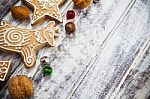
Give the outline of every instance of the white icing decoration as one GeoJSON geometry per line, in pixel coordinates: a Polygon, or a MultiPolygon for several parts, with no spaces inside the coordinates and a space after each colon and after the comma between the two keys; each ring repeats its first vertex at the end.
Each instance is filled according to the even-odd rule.
{"type": "Polygon", "coordinates": [[[55,22],[51,22],[44,28],[40,30],[23,29],[14,27],[9,24],[5,21],[1,21],[0,25],[1,23],[2,25],[0,27],[1,32],[0,33],[0,48],[4,50],[16,52],[21,53],[24,59],[24,61],[27,67],[32,67],[34,64],[36,60],[36,58],[35,53],[36,49],[40,48],[47,43],[52,46],[54,45],[55,28],[55,22]],[[49,32],[45,32],[46,29],[49,32]]]}
{"type": "Polygon", "coordinates": [[[48,16],[52,17],[53,18],[54,18],[60,22],[62,22],[61,14],[59,10],[58,5],[59,4],[58,1],[52,0],[22,0],[28,2],[30,6],[31,4],[34,8],[34,13],[32,19],[31,24],[33,24],[39,20],[40,19],[47,15],[48,16]]]}
{"type": "Polygon", "coordinates": [[[12,31],[8,31],[7,34],[6,32],[4,36],[5,42],[6,43],[9,45],[14,46],[21,46],[21,44],[24,40],[24,38],[23,34],[20,33],[22,32],[15,30],[10,30],[12,31]]]}
{"type": "Polygon", "coordinates": [[[35,33],[35,36],[38,36],[40,34],[37,30],[35,33]]]}
{"type": "Polygon", "coordinates": [[[7,75],[8,71],[10,67],[10,61],[0,61],[0,66],[1,64],[0,69],[0,73],[1,77],[0,75],[0,81],[4,81],[7,75]],[[2,76],[2,74],[3,74],[3,75],[2,76]]]}
{"type": "Polygon", "coordinates": [[[36,31],[35,34],[36,38],[39,43],[42,43],[42,37],[40,37],[40,33],[36,31]]]}
{"type": "Polygon", "coordinates": [[[40,14],[37,12],[36,10],[36,14],[40,14]]]}
{"type": "Polygon", "coordinates": [[[38,0],[39,3],[43,10],[46,10],[48,5],[48,7],[53,7],[54,6],[54,2],[53,4],[52,0],[51,1],[49,0],[38,0]]]}

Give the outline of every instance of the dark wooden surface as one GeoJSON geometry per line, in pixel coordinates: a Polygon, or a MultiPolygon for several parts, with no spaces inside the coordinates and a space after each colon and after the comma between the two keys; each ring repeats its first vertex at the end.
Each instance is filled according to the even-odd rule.
{"type": "Polygon", "coordinates": [[[7,13],[8,11],[9,13],[10,8],[18,2],[20,0],[1,0],[0,3],[0,21],[7,13]]]}

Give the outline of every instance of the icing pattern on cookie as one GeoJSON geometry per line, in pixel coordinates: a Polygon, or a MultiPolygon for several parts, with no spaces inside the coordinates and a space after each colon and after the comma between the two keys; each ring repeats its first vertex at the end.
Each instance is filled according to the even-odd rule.
{"type": "Polygon", "coordinates": [[[56,0],[57,4],[60,6],[68,0],[56,0]]]}
{"type": "Polygon", "coordinates": [[[26,3],[32,7],[34,8],[34,12],[32,18],[31,24],[36,24],[36,22],[39,23],[38,21],[41,21],[39,20],[45,18],[45,16],[48,16],[60,22],[62,22],[62,19],[61,14],[58,7],[58,2],[55,0],[21,0],[26,3]]]}
{"type": "Polygon", "coordinates": [[[1,21],[0,32],[0,49],[4,50],[17,52],[21,54],[24,60],[26,67],[32,67],[34,65],[36,58],[35,51],[43,47],[44,45],[49,44],[50,46],[54,46],[54,37],[58,35],[57,33],[59,28],[55,27],[55,22],[53,21],[49,22],[49,24],[44,28],[40,30],[23,29],[14,27],[9,24],[5,21],[1,21]]]}
{"type": "Polygon", "coordinates": [[[10,68],[10,61],[0,61],[0,81],[4,81],[10,68]]]}

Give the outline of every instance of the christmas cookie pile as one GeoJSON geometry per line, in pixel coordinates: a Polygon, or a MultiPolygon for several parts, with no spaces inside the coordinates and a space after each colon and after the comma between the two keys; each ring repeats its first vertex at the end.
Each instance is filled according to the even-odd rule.
{"type": "MultiPolygon", "coordinates": [[[[21,55],[24,62],[26,69],[30,68],[34,66],[36,61],[36,51],[40,49],[46,45],[53,46],[55,45],[55,38],[59,36],[58,33],[59,28],[56,25],[63,22],[59,7],[63,5],[66,0],[21,0],[24,4],[24,6],[15,6],[11,8],[11,12],[13,17],[19,21],[30,20],[30,17],[29,17],[31,13],[30,8],[34,11],[33,12],[31,20],[31,25],[35,25],[40,23],[47,18],[51,21],[44,27],[44,28],[36,30],[35,29],[31,29],[19,28],[8,23],[7,21],[3,20],[0,23],[0,50],[13,52],[18,53],[21,55]]],[[[24,75],[18,75],[11,78],[8,83],[8,89],[10,96],[14,99],[26,99],[24,98],[32,97],[33,93],[33,83],[31,79],[24,75]]],[[[75,11],[73,10],[68,10],[66,14],[67,23],[66,23],[65,27],[66,33],[71,34],[69,33],[74,33],[76,29],[76,27],[73,21],[74,21],[75,17],[75,11]]],[[[9,74],[11,69],[11,62],[9,61],[0,61],[0,82],[5,81],[9,74]]],[[[42,59],[41,57],[41,64],[42,68],[43,76],[49,76],[52,74],[53,70],[49,62],[45,61],[47,57],[43,57],[42,59]]],[[[91,0],[73,0],[75,6],[81,9],[85,8],[86,7],[90,4],[91,0]]]]}
{"type": "MultiPolygon", "coordinates": [[[[22,0],[25,4],[29,6],[33,6],[34,10],[34,11],[31,23],[32,24],[34,25],[42,21],[47,16],[54,19],[55,21],[50,21],[46,27],[42,29],[38,30],[34,30],[28,29],[18,28],[14,26],[10,25],[11,24],[6,21],[1,21],[0,26],[0,49],[3,50],[11,51],[15,52],[20,53],[24,61],[26,67],[31,68],[29,67],[33,67],[36,60],[35,51],[43,47],[44,45],[49,44],[50,46],[54,46],[54,39],[57,35],[58,37],[58,27],[56,27],[56,23],[54,22],[57,21],[62,22],[62,18],[60,12],[58,8],[60,1],[52,0],[22,0]]],[[[13,16],[17,18],[18,19],[22,20],[27,18],[29,13],[28,9],[26,7],[22,7],[18,6],[19,7],[14,7],[11,9],[13,16]],[[24,11],[19,11],[22,10],[24,11]]]]}

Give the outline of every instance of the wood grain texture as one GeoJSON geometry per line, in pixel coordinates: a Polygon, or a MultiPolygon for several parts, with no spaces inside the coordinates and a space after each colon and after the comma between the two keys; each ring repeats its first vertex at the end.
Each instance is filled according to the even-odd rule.
{"type": "Polygon", "coordinates": [[[116,32],[112,36],[108,41],[105,47],[100,53],[97,59],[78,87],[72,95],[71,99],[104,99],[104,98],[108,99],[112,99],[114,98],[110,98],[112,94],[120,83],[120,82],[136,58],[141,51],[141,48],[146,45],[143,43],[149,38],[150,34],[149,25],[150,27],[149,20],[149,16],[150,12],[149,11],[150,6],[148,0],[146,1],[136,0],[135,4],[131,8],[122,22],[119,26],[114,32],[116,32]]]}
{"type": "MultiPolygon", "coordinates": [[[[10,60],[12,63],[13,68],[11,72],[10,76],[19,75],[18,71],[23,67],[19,67],[22,66],[24,66],[23,62],[20,55],[15,53],[7,52],[3,52],[1,51],[0,55],[0,59],[3,60],[10,60]]],[[[31,29],[31,28],[35,29],[39,29],[45,26],[46,26],[46,25],[49,21],[48,19],[46,20],[42,23],[38,25],[32,27],[30,21],[30,20],[26,20],[22,22],[13,18],[11,14],[11,12],[10,12],[2,19],[5,20],[6,20],[11,24],[17,27],[23,28],[27,28],[31,29]]],[[[4,93],[8,90],[4,90],[7,88],[7,81],[10,79],[6,80],[6,82],[4,82],[0,83],[0,93],[0,97],[4,98],[4,99],[8,97],[4,97],[5,95],[6,94],[1,94],[1,93],[5,92],[4,93]]],[[[63,16],[65,12],[63,11],[66,11],[70,5],[72,5],[70,1],[71,0],[69,0],[64,4],[66,5],[59,7],[61,8],[61,12],[63,16]]],[[[24,5],[20,2],[19,2],[15,5],[24,5]]],[[[32,14],[32,12],[30,12],[30,18],[31,20],[32,14]]],[[[25,67],[24,69],[28,71],[25,67]]]]}
{"type": "MultiPolygon", "coordinates": [[[[48,98],[59,99],[63,99],[67,97],[68,97],[68,93],[72,93],[72,92],[78,85],[80,81],[93,62],[94,62],[97,57],[97,53],[98,53],[102,45],[112,32],[111,32],[114,27],[116,28],[124,17],[134,2],[131,2],[131,0],[125,0],[127,1],[119,0],[105,0],[95,5],[90,5],[92,6],[87,9],[81,10],[76,9],[76,14],[77,14],[75,22],[77,26],[77,30],[75,34],[76,35],[66,35],[63,27],[61,27],[62,30],[61,35],[57,42],[56,46],[52,48],[44,48],[39,51],[37,62],[35,68],[34,68],[30,70],[26,70],[22,64],[17,68],[13,75],[21,74],[25,74],[32,78],[34,81],[35,87],[35,91],[34,98],[39,99],[43,98],[48,99],[48,98]],[[41,69],[39,61],[40,57],[44,56],[44,55],[48,56],[50,62],[54,69],[54,72],[51,78],[43,78],[42,76],[41,69]]],[[[14,21],[14,19],[12,18],[10,13],[3,19],[8,20],[9,18],[9,22],[14,25],[21,27],[31,28],[31,27],[28,21],[22,22],[14,21]]],[[[5,98],[7,97],[5,93],[6,89],[3,94],[0,94],[5,98]]],[[[64,17],[64,25],[66,21],[64,17]]],[[[45,21],[44,26],[46,23],[45,21]]],[[[43,25],[39,26],[42,27],[43,25]]],[[[35,27],[32,28],[36,28],[36,25],[35,27]]]]}
{"type": "Polygon", "coordinates": [[[1,16],[0,14],[0,20],[5,16],[12,6],[16,4],[19,0],[1,0],[0,3],[0,12],[1,16]]]}
{"type": "MultiPolygon", "coordinates": [[[[127,77],[120,89],[115,97],[117,99],[149,99],[150,97],[150,47],[149,48],[144,55],[143,59],[139,62],[137,66],[134,67],[136,68],[133,68],[127,77]]],[[[150,41],[149,44],[150,45],[150,41]]]]}
{"type": "MultiPolygon", "coordinates": [[[[103,0],[96,4],[92,4],[89,8],[81,10],[74,8],[72,3],[69,2],[72,0],[68,0],[68,2],[65,6],[61,7],[61,12],[64,16],[67,10],[68,9],[74,9],[77,15],[75,21],[77,28],[76,34],[68,35],[65,34],[64,26],[67,21],[65,17],[63,17],[64,21],[63,25],[59,25],[61,29],[60,37],[56,41],[56,46],[51,48],[44,48],[37,52],[37,61],[35,67],[29,70],[26,69],[19,55],[15,54],[10,55],[6,57],[7,53],[2,54],[0,55],[1,59],[8,59],[12,56],[12,61],[15,62],[11,77],[18,74],[24,74],[28,76],[33,80],[34,84],[34,94],[33,99],[63,99],[67,98],[90,99],[101,99],[106,98],[111,96],[117,86],[118,86],[121,79],[140,51],[140,47],[141,48],[148,37],[150,32],[149,27],[149,0],[103,0]],[[48,56],[49,62],[55,71],[51,77],[43,77],[40,64],[40,58],[44,56],[48,56]]],[[[29,28],[38,29],[46,25],[49,20],[47,20],[37,26],[31,27],[30,20],[27,20],[23,22],[18,21],[12,18],[11,13],[8,13],[4,18],[4,20],[7,20],[13,25],[24,28],[29,28]]],[[[7,82],[4,83],[0,94],[0,98],[5,99],[10,98],[7,91],[7,82]]],[[[17,5],[21,5],[20,1],[17,5]]]]}

